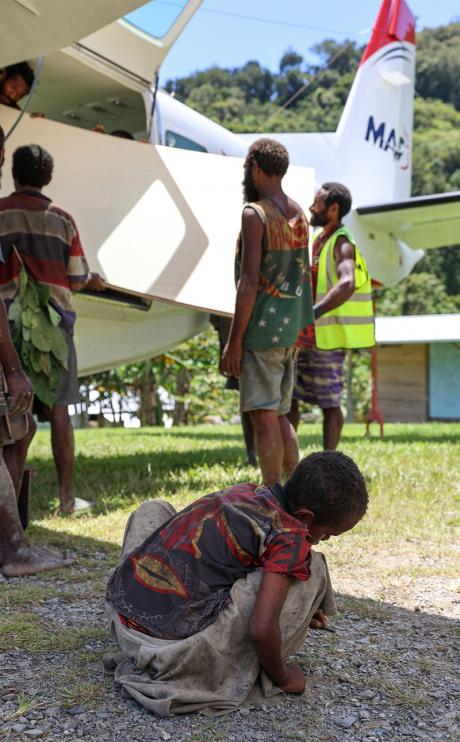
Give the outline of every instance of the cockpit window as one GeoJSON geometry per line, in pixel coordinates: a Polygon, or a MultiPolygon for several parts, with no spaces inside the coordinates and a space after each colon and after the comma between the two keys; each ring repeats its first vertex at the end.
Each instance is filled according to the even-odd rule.
{"type": "Polygon", "coordinates": [[[169,30],[174,24],[186,5],[188,0],[174,0],[174,2],[170,2],[166,0],[152,0],[151,2],[127,15],[124,20],[136,26],[146,33],[158,39],[164,37],[169,30]]]}
{"type": "Polygon", "coordinates": [[[207,149],[205,147],[190,139],[171,130],[166,130],[165,135],[165,145],[167,146],[202,152],[207,152],[207,149]]]}

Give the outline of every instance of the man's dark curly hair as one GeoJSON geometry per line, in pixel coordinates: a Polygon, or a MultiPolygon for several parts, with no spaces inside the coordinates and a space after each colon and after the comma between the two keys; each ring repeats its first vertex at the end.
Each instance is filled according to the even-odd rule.
{"type": "Polygon", "coordinates": [[[41,188],[49,184],[52,178],[54,163],[53,159],[49,152],[39,145],[34,144],[18,147],[13,154],[13,165],[12,170],[14,179],[22,186],[27,185],[41,188]]]}
{"type": "Polygon", "coordinates": [[[306,507],[314,513],[319,524],[337,525],[345,518],[349,516],[361,517],[366,513],[368,502],[368,495],[366,485],[363,477],[357,466],[351,458],[342,453],[334,451],[324,451],[310,454],[300,462],[285,484],[285,492],[289,505],[294,511],[299,508],[306,507]]]}
{"type": "Polygon", "coordinates": [[[23,79],[30,89],[34,82],[35,76],[33,70],[27,62],[22,62],[15,64],[11,65],[6,68],[6,77],[8,78],[12,77],[16,75],[20,75],[23,79]]]}
{"type": "Polygon", "coordinates": [[[288,169],[289,163],[289,155],[287,149],[280,143],[274,140],[267,138],[261,138],[252,144],[248,152],[246,159],[246,165],[252,161],[256,163],[267,176],[276,176],[283,177],[288,169]]]}
{"type": "Polygon", "coordinates": [[[345,185],[337,182],[326,182],[321,186],[321,190],[325,192],[325,198],[324,198],[326,206],[329,207],[335,203],[337,203],[339,207],[339,216],[341,220],[351,209],[352,201],[351,193],[345,185]]]}

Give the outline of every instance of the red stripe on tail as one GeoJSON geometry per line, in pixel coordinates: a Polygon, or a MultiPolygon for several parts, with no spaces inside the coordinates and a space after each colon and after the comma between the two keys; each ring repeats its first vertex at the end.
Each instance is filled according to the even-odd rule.
{"type": "Polygon", "coordinates": [[[371,56],[380,49],[389,44],[399,41],[406,41],[415,44],[415,18],[405,0],[383,0],[379,13],[376,24],[373,29],[372,36],[367,46],[361,61],[361,65],[371,56]]]}

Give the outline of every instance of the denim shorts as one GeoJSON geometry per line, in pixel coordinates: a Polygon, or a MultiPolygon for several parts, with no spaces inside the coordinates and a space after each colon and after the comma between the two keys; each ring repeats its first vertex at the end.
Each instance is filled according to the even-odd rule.
{"type": "Polygon", "coordinates": [[[291,405],[294,380],[294,371],[293,348],[276,348],[265,350],[243,350],[240,378],[240,404],[242,412],[261,409],[277,411],[278,415],[285,415],[289,412],[291,405]]]}

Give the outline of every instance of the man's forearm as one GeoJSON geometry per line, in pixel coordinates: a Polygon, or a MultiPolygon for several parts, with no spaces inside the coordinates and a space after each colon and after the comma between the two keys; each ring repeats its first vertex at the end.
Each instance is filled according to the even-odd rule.
{"type": "Polygon", "coordinates": [[[229,341],[236,342],[242,342],[244,336],[252,316],[257,296],[257,287],[240,280],[237,291],[234,317],[229,337],[229,341]]]}
{"type": "Polygon", "coordinates": [[[315,319],[330,311],[339,307],[351,298],[355,287],[348,282],[340,283],[340,282],[334,285],[323,299],[314,305],[314,313],[315,319]]]}
{"type": "Polygon", "coordinates": [[[0,298],[0,362],[4,369],[6,374],[10,374],[22,371],[22,369],[20,361],[10,335],[8,320],[5,306],[2,300],[0,298]]]}

